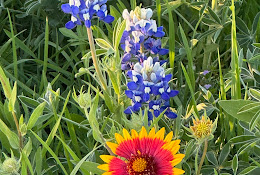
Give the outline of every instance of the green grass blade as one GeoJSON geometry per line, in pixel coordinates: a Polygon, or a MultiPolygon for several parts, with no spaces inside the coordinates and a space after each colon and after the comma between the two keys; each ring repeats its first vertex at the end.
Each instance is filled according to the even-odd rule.
{"type": "Polygon", "coordinates": [[[192,99],[192,103],[194,111],[197,115],[197,117],[199,113],[198,113],[196,101],[195,96],[195,94],[192,86],[191,81],[187,72],[185,68],[181,62],[181,65],[184,75],[186,79],[186,81],[190,90],[191,95],[192,99]]]}
{"type": "Polygon", "coordinates": [[[168,1],[169,0],[166,0],[167,4],[167,8],[169,17],[169,56],[170,64],[170,68],[174,69],[175,53],[175,28],[174,24],[173,17],[168,1]]]}
{"type": "Polygon", "coordinates": [[[47,151],[48,149],[48,151],[56,161],[63,171],[64,174],[67,175],[68,175],[67,171],[66,170],[55,153],[53,151],[48,145],[48,144],[41,139],[38,135],[31,130],[30,130],[31,132],[43,146],[47,151]]]}
{"type": "Polygon", "coordinates": [[[222,72],[221,63],[219,51],[219,48],[218,50],[218,56],[219,70],[219,74],[220,84],[221,98],[222,100],[226,100],[226,95],[224,81],[222,72]]]}
{"type": "MultiPolygon", "coordinates": [[[[157,16],[158,20],[157,23],[158,21],[158,26],[161,26],[161,12],[162,14],[161,9],[161,0],[156,0],[156,4],[157,16]]],[[[169,9],[168,5],[167,6],[168,10],[169,10],[169,9]]],[[[170,20],[170,15],[169,18],[170,20]]],[[[166,2],[168,3],[168,1],[166,2]]],[[[169,11],[167,11],[169,12],[171,11],[169,11]]]]}
{"type": "Polygon", "coordinates": [[[9,9],[7,10],[8,14],[9,20],[11,32],[12,40],[13,57],[14,69],[14,76],[16,79],[17,81],[18,79],[18,69],[17,58],[16,43],[15,41],[17,41],[13,38],[15,38],[13,27],[11,18],[10,14],[9,9]]]}
{"type": "Polygon", "coordinates": [[[232,21],[231,38],[231,44],[232,42],[231,51],[231,60],[232,76],[231,91],[231,95],[232,99],[241,99],[241,92],[240,77],[240,73],[239,62],[238,53],[236,31],[235,8],[234,4],[234,0],[232,0],[231,10],[232,12],[232,21]]]}
{"type": "Polygon", "coordinates": [[[181,25],[180,24],[180,29],[181,35],[183,42],[186,52],[188,61],[188,75],[190,80],[190,84],[192,88],[193,93],[195,90],[195,78],[193,68],[193,64],[192,53],[188,43],[188,41],[186,37],[183,29],[181,25]]]}
{"type": "Polygon", "coordinates": [[[47,72],[48,60],[48,51],[49,35],[49,30],[48,17],[46,17],[46,21],[45,36],[44,51],[44,61],[43,65],[42,80],[40,86],[39,92],[41,93],[43,89],[43,88],[47,86],[47,84],[46,80],[47,80],[46,76],[47,72]]]}

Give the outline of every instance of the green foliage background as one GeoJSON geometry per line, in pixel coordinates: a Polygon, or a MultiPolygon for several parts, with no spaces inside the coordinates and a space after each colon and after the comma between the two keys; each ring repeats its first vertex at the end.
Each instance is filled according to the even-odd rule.
{"type": "Polygon", "coordinates": [[[141,3],[143,7],[152,8],[154,12],[153,18],[164,27],[167,36],[163,38],[163,45],[170,50],[170,54],[161,58],[169,60],[167,71],[173,73],[172,87],[181,93],[171,101],[171,107],[175,109],[178,114],[177,120],[169,120],[162,115],[159,120],[155,120],[153,124],[160,127],[165,127],[167,132],[174,130],[174,139],[181,139],[181,152],[186,154],[182,166],[187,175],[196,173],[204,145],[199,145],[196,140],[192,139],[187,131],[183,126],[190,127],[193,116],[202,116],[205,110],[207,115],[213,121],[218,117],[217,128],[209,145],[201,173],[206,175],[211,174],[247,174],[256,175],[260,173],[260,122],[260,83],[260,1],[254,0],[236,0],[233,7],[231,0],[161,0],[145,1],[125,0],[107,1],[111,15],[115,16],[115,20],[111,26],[97,21],[93,27],[93,33],[102,71],[105,76],[108,87],[107,92],[102,89],[92,64],[86,30],[82,25],[71,31],[64,28],[64,25],[70,18],[61,11],[60,6],[67,1],[49,0],[0,0],[0,79],[2,87],[0,97],[0,164],[8,157],[14,156],[19,163],[18,174],[54,174],[102,174],[101,170],[97,169],[97,165],[102,163],[99,154],[109,154],[104,147],[104,139],[113,141],[114,133],[119,132],[124,128],[140,130],[142,125],[148,126],[142,113],[138,115],[127,116],[122,112],[131,103],[124,94],[126,87],[127,77],[121,70],[120,57],[123,53],[119,45],[120,40],[125,24],[121,17],[122,12],[125,8],[132,9],[141,3]],[[14,118],[14,114],[17,118],[22,137],[22,144],[14,118]],[[211,88],[207,90],[203,85],[210,84],[211,88]],[[211,71],[206,75],[201,74],[205,70],[211,71]],[[198,106],[204,106],[203,110],[198,106]]]}

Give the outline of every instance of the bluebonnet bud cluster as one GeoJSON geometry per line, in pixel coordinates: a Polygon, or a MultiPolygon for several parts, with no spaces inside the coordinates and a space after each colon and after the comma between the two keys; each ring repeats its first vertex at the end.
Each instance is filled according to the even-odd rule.
{"type": "Polygon", "coordinates": [[[148,57],[143,63],[136,63],[133,68],[134,69],[129,71],[127,73],[131,80],[127,85],[129,90],[126,90],[125,93],[132,101],[132,105],[127,108],[124,112],[127,114],[131,114],[140,110],[142,106],[149,106],[148,120],[152,120],[153,116],[158,117],[166,109],[165,115],[170,118],[176,118],[177,116],[170,108],[169,102],[170,98],[176,96],[179,92],[175,90],[171,90],[168,84],[172,77],[172,74],[165,75],[165,70],[160,64],[157,59],[153,59],[152,57],[148,57]]]}
{"type": "Polygon", "coordinates": [[[135,11],[131,10],[130,14],[126,8],[123,12],[123,17],[126,21],[126,28],[123,34],[121,41],[121,45],[124,51],[124,55],[122,59],[122,69],[125,70],[133,69],[134,63],[140,61],[139,57],[143,54],[148,55],[165,55],[169,53],[169,49],[163,49],[161,45],[161,39],[154,39],[164,37],[165,33],[162,26],[158,28],[156,21],[151,19],[153,13],[150,8],[146,9],[144,8],[136,7],[135,11]]]}
{"type": "Polygon", "coordinates": [[[91,22],[92,18],[96,15],[99,19],[107,23],[110,23],[114,21],[114,17],[110,15],[108,15],[106,2],[108,1],[106,0],[69,0],[69,3],[65,4],[62,5],[61,8],[65,14],[66,13],[71,14],[71,20],[64,25],[68,29],[72,29],[77,25],[81,25],[83,21],[88,29],[91,27],[91,22]]]}

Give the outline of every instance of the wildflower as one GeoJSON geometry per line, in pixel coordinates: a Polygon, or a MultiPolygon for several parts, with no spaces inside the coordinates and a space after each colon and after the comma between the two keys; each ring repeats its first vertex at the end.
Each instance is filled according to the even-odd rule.
{"type": "Polygon", "coordinates": [[[206,75],[211,72],[209,70],[205,70],[202,72],[200,73],[205,76],[206,75]]]}
{"type": "Polygon", "coordinates": [[[133,62],[141,61],[135,58],[137,57],[141,57],[142,54],[145,54],[146,56],[159,54],[160,55],[165,55],[169,53],[169,50],[162,48],[160,39],[153,39],[156,38],[160,38],[164,36],[163,27],[157,27],[156,21],[151,19],[153,13],[150,8],[146,9],[144,8],[136,7],[136,9],[131,11],[130,10],[130,14],[126,8],[123,12],[123,17],[126,21],[126,26],[125,30],[121,39],[121,46],[125,53],[122,59],[122,66],[121,66],[123,70],[128,70],[133,68],[133,62]]]}
{"type": "Polygon", "coordinates": [[[106,142],[108,146],[116,156],[104,155],[100,155],[101,158],[106,164],[99,165],[98,168],[107,171],[102,175],[133,175],[137,174],[142,175],[147,174],[166,175],[179,175],[184,173],[184,171],[180,169],[173,167],[181,162],[185,155],[183,154],[177,154],[180,147],[180,140],[172,141],[173,132],[171,132],[164,138],[165,128],[163,128],[156,133],[154,128],[148,133],[143,126],[142,129],[138,135],[136,130],[131,129],[131,136],[126,129],[123,129],[123,136],[117,133],[116,132],[115,136],[117,143],[106,142]]]}
{"type": "Polygon", "coordinates": [[[62,9],[64,13],[71,14],[71,20],[64,25],[68,29],[73,29],[76,25],[80,25],[83,21],[88,29],[91,25],[91,21],[94,15],[95,15],[101,20],[107,23],[110,23],[114,21],[114,17],[110,15],[108,15],[107,8],[106,4],[107,0],[69,0],[69,3],[61,5],[61,9],[62,9]]]}
{"type": "Polygon", "coordinates": [[[193,126],[190,127],[192,131],[193,136],[197,139],[199,140],[202,139],[208,138],[212,133],[213,129],[213,125],[211,120],[204,116],[203,115],[201,120],[198,119],[198,117],[195,121],[193,118],[193,126]]]}
{"type": "Polygon", "coordinates": [[[148,38],[144,43],[145,50],[146,49],[148,50],[153,54],[165,55],[169,53],[169,51],[170,50],[161,48],[161,40],[159,39],[156,40],[152,38],[148,38]]]}
{"type": "Polygon", "coordinates": [[[210,84],[206,84],[206,85],[203,86],[208,90],[211,86],[210,84]]]}
{"type": "Polygon", "coordinates": [[[171,90],[168,84],[172,76],[171,74],[165,75],[165,69],[159,63],[156,58],[149,57],[141,63],[136,63],[133,67],[133,71],[128,71],[128,75],[132,81],[127,83],[128,90],[125,91],[125,93],[132,101],[132,105],[127,108],[124,112],[127,114],[131,114],[140,111],[141,107],[146,105],[149,106],[148,119],[151,120],[153,119],[153,113],[156,118],[166,109],[165,115],[170,118],[175,118],[178,116],[173,112],[171,111],[169,103],[169,98],[176,96],[179,92],[175,90],[171,90]]]}

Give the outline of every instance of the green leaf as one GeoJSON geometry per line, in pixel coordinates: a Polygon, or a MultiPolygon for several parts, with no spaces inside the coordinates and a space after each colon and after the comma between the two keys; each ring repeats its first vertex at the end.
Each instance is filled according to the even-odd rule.
{"type": "Polygon", "coordinates": [[[99,124],[96,117],[96,113],[98,108],[99,94],[98,92],[94,99],[94,103],[92,104],[88,117],[87,115],[91,128],[92,128],[93,136],[95,140],[102,143],[103,142],[101,138],[101,134],[99,128],[99,124]]]}
{"type": "Polygon", "coordinates": [[[221,149],[221,153],[220,153],[219,158],[218,161],[219,159],[219,164],[222,165],[228,156],[230,152],[230,144],[225,144],[225,146],[221,149]]]}
{"type": "Polygon", "coordinates": [[[206,155],[208,160],[208,161],[212,163],[213,165],[218,166],[218,162],[215,155],[211,150],[209,153],[208,151],[206,155]]]}
{"type": "Polygon", "coordinates": [[[114,89],[116,94],[119,95],[120,95],[120,86],[119,86],[117,81],[118,81],[116,76],[116,72],[113,71],[109,69],[107,69],[108,74],[110,79],[112,83],[112,85],[114,89]]]}
{"type": "Polygon", "coordinates": [[[113,49],[112,45],[107,41],[103,39],[99,38],[97,39],[95,39],[97,45],[103,49],[107,50],[112,49],[113,49]]]}
{"type": "Polygon", "coordinates": [[[188,43],[188,41],[185,34],[183,29],[181,25],[180,24],[180,29],[182,40],[184,44],[185,49],[187,54],[188,64],[188,74],[190,81],[191,86],[193,91],[195,90],[195,78],[193,68],[193,64],[192,53],[188,43]]]}
{"type": "Polygon", "coordinates": [[[41,103],[36,109],[35,109],[30,117],[29,122],[28,120],[27,128],[28,130],[32,129],[35,124],[40,116],[42,115],[44,108],[46,104],[46,102],[41,103]]]}
{"type": "Polygon", "coordinates": [[[237,144],[241,144],[251,142],[258,140],[259,140],[259,138],[255,136],[251,135],[240,135],[242,136],[237,136],[229,140],[230,143],[237,144]]]}
{"type": "Polygon", "coordinates": [[[255,103],[254,101],[244,100],[222,100],[218,102],[220,103],[219,104],[223,109],[226,112],[230,115],[237,119],[242,121],[247,122],[249,123],[252,119],[253,117],[259,109],[256,108],[245,113],[239,113],[239,110],[246,105],[255,103]]]}
{"type": "Polygon", "coordinates": [[[32,150],[32,142],[30,137],[29,140],[26,145],[25,145],[23,149],[23,152],[28,158],[32,150]]]}
{"type": "Polygon", "coordinates": [[[114,50],[118,50],[118,47],[120,43],[123,33],[125,30],[126,25],[126,21],[125,20],[120,24],[118,25],[115,36],[114,50]]]}
{"type": "Polygon", "coordinates": [[[239,175],[247,175],[251,172],[257,168],[257,166],[252,166],[248,167],[239,173],[239,175]]]}
{"type": "Polygon", "coordinates": [[[84,162],[83,162],[80,168],[88,171],[94,173],[92,174],[102,175],[100,174],[104,173],[104,171],[96,167],[99,165],[100,165],[100,164],[93,162],[86,161],[84,162]]]}
{"type": "Polygon", "coordinates": [[[258,123],[259,123],[260,115],[260,109],[253,117],[251,121],[250,120],[249,128],[250,126],[250,130],[251,132],[258,123]]]}
{"type": "Polygon", "coordinates": [[[238,167],[238,158],[237,154],[233,157],[232,164],[232,168],[235,175],[236,175],[238,167]]]}
{"type": "Polygon", "coordinates": [[[17,96],[17,83],[15,82],[11,95],[9,101],[9,111],[11,112],[15,112],[15,104],[17,96]]]}
{"type": "Polygon", "coordinates": [[[260,43],[253,43],[254,46],[260,48],[260,43]]]}
{"type": "Polygon", "coordinates": [[[254,64],[260,64],[260,54],[255,56],[254,56],[248,60],[249,63],[254,64]]]}
{"type": "Polygon", "coordinates": [[[249,91],[252,97],[259,101],[260,103],[260,90],[250,88],[249,91]]]}
{"type": "Polygon", "coordinates": [[[55,153],[53,151],[46,143],[47,142],[45,142],[35,133],[31,130],[32,133],[43,146],[47,151],[48,149],[48,151],[51,155],[56,161],[63,171],[64,174],[67,175],[68,175],[67,171],[66,170],[55,153]]]}
{"type": "Polygon", "coordinates": [[[210,14],[213,18],[218,24],[221,24],[221,21],[217,14],[209,7],[208,9],[210,14]]]}
{"type": "Polygon", "coordinates": [[[12,92],[9,80],[6,76],[4,72],[4,71],[0,65],[0,81],[2,85],[2,87],[4,91],[4,93],[7,99],[9,99],[11,96],[11,90],[12,92]]]}
{"type": "Polygon", "coordinates": [[[59,30],[64,36],[75,39],[79,39],[79,38],[73,31],[66,28],[60,28],[59,30]]]}
{"type": "MultiPolygon", "coordinates": [[[[93,152],[97,150],[99,148],[103,146],[104,145],[101,145],[97,147],[90,151],[85,157],[80,160],[74,168],[70,175],[76,175],[76,174],[80,168],[84,163],[87,158],[92,154],[93,154],[93,152]]],[[[94,167],[89,168],[93,170],[92,168],[94,167]]]]}
{"type": "Polygon", "coordinates": [[[12,147],[12,148],[17,149],[19,148],[19,140],[17,135],[9,129],[7,125],[0,119],[0,129],[5,135],[8,139],[10,144],[12,147]]]}

